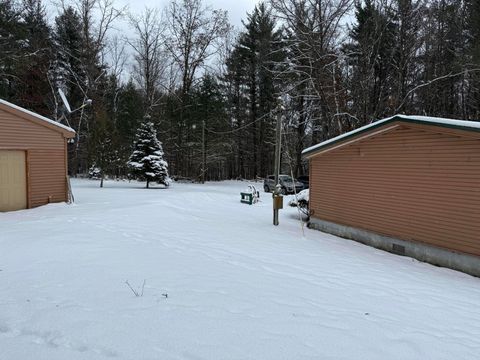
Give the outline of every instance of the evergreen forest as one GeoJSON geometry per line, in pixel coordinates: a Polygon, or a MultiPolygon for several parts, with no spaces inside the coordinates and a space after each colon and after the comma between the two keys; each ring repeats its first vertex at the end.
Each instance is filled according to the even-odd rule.
{"type": "Polygon", "coordinates": [[[394,114],[422,115],[469,120],[480,120],[480,1],[474,0],[264,0],[244,17],[242,26],[232,27],[226,10],[213,8],[206,0],[172,0],[160,8],[122,7],[113,0],[92,0],[62,1],[53,6],[45,0],[0,0],[0,98],[70,126],[77,132],[69,147],[69,175],[84,176],[93,165],[108,177],[127,177],[137,130],[148,123],[157,134],[171,177],[198,181],[243,178],[250,179],[261,178],[273,173],[276,120],[282,120],[282,171],[297,176],[308,173],[307,165],[301,158],[302,150],[314,144],[394,114]],[[57,90],[62,89],[74,111],[67,112],[57,90]]]}

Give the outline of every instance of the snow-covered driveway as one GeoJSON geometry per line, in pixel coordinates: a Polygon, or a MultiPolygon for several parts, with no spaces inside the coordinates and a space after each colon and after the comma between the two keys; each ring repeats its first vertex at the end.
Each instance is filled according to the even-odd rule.
{"type": "Polygon", "coordinates": [[[247,184],[238,182],[211,183],[204,185],[176,184],[169,189],[142,189],[136,183],[108,182],[102,190],[95,181],[73,181],[76,205],[55,204],[32,210],[0,214],[0,360],[145,359],[322,359],[388,360],[395,359],[480,359],[480,280],[461,273],[421,263],[308,229],[303,237],[294,209],[282,209],[279,228],[271,226],[271,197],[262,193],[262,202],[253,206],[240,204],[239,193],[247,184]],[[136,291],[146,279],[143,297],[136,297],[126,284],[126,279],[136,291]]]}

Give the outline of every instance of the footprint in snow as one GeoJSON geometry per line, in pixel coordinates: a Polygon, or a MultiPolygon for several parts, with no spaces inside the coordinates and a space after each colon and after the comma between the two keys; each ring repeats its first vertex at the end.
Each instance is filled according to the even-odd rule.
{"type": "Polygon", "coordinates": [[[10,332],[11,329],[6,325],[4,324],[0,324],[0,334],[4,334],[10,332]]]}

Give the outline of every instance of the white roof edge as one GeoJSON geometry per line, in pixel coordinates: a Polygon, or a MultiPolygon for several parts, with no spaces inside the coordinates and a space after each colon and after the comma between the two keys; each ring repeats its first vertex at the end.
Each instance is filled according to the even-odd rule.
{"type": "Polygon", "coordinates": [[[0,98],[0,104],[2,104],[24,113],[31,116],[55,126],[56,126],[70,132],[75,133],[75,130],[71,128],[56,121],[50,119],[31,111],[4,100],[0,98]]]}
{"type": "Polygon", "coordinates": [[[480,129],[480,122],[476,121],[459,120],[453,119],[434,117],[411,115],[394,115],[394,116],[373,122],[364,126],[317,144],[303,150],[302,154],[308,153],[318,148],[323,147],[329,144],[340,140],[348,136],[352,136],[356,133],[364,131],[371,127],[377,126],[394,118],[402,118],[408,120],[413,120],[426,123],[427,124],[440,124],[453,126],[458,127],[470,128],[475,129],[480,129]]]}
{"type": "Polygon", "coordinates": [[[480,121],[473,121],[453,119],[446,118],[434,117],[415,115],[396,115],[387,119],[391,119],[397,117],[413,120],[419,121],[427,123],[438,124],[450,125],[459,127],[463,127],[480,129],[480,121]]]}

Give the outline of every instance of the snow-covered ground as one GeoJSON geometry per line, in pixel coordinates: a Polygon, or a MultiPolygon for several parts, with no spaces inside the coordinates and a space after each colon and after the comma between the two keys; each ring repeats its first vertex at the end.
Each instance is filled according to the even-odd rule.
{"type": "Polygon", "coordinates": [[[102,190],[96,181],[73,181],[76,205],[54,204],[32,210],[0,214],[0,360],[147,359],[366,359],[370,360],[413,359],[480,359],[480,280],[458,272],[432,266],[308,229],[303,237],[295,207],[281,210],[280,227],[272,227],[271,196],[262,193],[261,202],[252,206],[241,204],[239,192],[246,188],[246,183],[175,184],[169,189],[144,189],[137,183],[108,182],[102,190]],[[126,284],[126,279],[136,291],[146,281],[143,297],[136,297],[126,284]]]}

